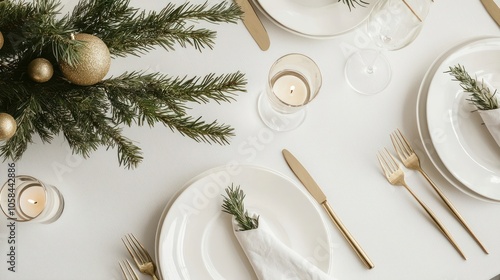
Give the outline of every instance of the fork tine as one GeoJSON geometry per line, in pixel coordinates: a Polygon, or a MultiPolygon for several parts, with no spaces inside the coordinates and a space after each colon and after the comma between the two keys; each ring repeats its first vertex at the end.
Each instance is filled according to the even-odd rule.
{"type": "Polygon", "coordinates": [[[404,140],[403,140],[401,132],[397,130],[390,135],[394,148],[396,152],[401,159],[404,159],[408,157],[413,153],[411,148],[408,142],[404,140]]]}
{"type": "Polygon", "coordinates": [[[129,236],[127,235],[126,234],[125,238],[126,239],[122,238],[122,242],[123,242],[127,250],[133,259],[137,266],[141,265],[144,262],[136,248],[133,244],[129,236]]]}
{"type": "Polygon", "coordinates": [[[407,148],[408,148],[409,152],[413,153],[414,151],[412,147],[409,142],[399,129],[397,129],[398,133],[400,137],[405,143],[407,148]]]}
{"type": "Polygon", "coordinates": [[[119,265],[124,276],[125,280],[139,280],[139,278],[135,271],[133,269],[129,261],[127,260],[126,260],[122,262],[119,262],[119,265]]]}
{"type": "Polygon", "coordinates": [[[133,242],[133,243],[138,250],[142,258],[145,262],[148,261],[152,261],[152,259],[151,257],[145,248],[138,240],[133,234],[129,234],[130,237],[133,242]]]}

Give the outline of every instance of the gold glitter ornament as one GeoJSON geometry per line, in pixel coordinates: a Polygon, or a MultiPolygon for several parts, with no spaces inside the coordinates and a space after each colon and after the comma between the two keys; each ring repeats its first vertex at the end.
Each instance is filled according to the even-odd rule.
{"type": "Polygon", "coordinates": [[[82,33],[74,35],[74,39],[86,42],[82,47],[78,49],[79,55],[80,56],[79,63],[73,67],[70,66],[66,63],[64,61],[59,64],[64,77],[74,84],[85,86],[93,85],[101,81],[105,77],[109,70],[111,62],[111,59],[109,50],[105,43],[99,38],[93,35],[82,33]]]}
{"type": "Polygon", "coordinates": [[[51,62],[44,58],[37,58],[35,59],[29,63],[27,72],[30,78],[34,81],[39,83],[43,83],[48,81],[52,78],[54,71],[51,62]]]}
{"type": "Polygon", "coordinates": [[[0,50],[3,46],[4,42],[4,38],[2,33],[0,31],[0,50]]]}
{"type": "Polygon", "coordinates": [[[10,115],[6,113],[0,113],[0,140],[7,140],[11,138],[15,133],[17,129],[17,124],[14,118],[10,115]]]}

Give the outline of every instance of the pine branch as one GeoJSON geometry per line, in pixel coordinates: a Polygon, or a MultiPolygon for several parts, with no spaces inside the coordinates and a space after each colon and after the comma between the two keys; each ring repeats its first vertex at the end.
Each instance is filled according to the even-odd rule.
{"type": "Polygon", "coordinates": [[[339,2],[342,1],[342,3],[346,4],[351,12],[352,8],[356,8],[356,4],[357,5],[361,7],[366,7],[369,3],[363,0],[338,0],[339,2]]]}
{"type": "Polygon", "coordinates": [[[488,110],[495,109],[499,108],[498,101],[496,97],[497,89],[492,93],[489,88],[489,87],[485,85],[484,81],[478,82],[476,78],[472,78],[466,70],[464,66],[459,64],[452,67],[450,66],[448,71],[444,73],[448,73],[454,77],[454,80],[460,82],[460,86],[465,92],[470,93],[470,98],[466,100],[468,100],[480,110],[488,110]]]}
{"type": "Polygon", "coordinates": [[[247,211],[244,206],[244,201],[245,195],[238,185],[235,189],[233,184],[229,187],[225,189],[227,196],[222,195],[224,196],[222,207],[222,211],[229,214],[233,215],[239,227],[239,230],[242,231],[254,229],[257,229],[259,225],[259,217],[256,218],[250,217],[247,211]]]}

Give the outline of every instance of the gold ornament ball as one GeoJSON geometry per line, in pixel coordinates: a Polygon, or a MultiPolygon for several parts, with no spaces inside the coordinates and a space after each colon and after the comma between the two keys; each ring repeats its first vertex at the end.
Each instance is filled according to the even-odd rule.
{"type": "Polygon", "coordinates": [[[43,83],[48,81],[52,78],[54,71],[52,64],[47,59],[43,58],[37,58],[35,59],[29,63],[28,67],[28,71],[27,71],[30,78],[34,81],[39,83],[43,83]]]}
{"type": "Polygon", "coordinates": [[[75,40],[84,41],[84,45],[78,49],[79,55],[79,63],[73,67],[64,62],[60,62],[60,67],[63,74],[66,79],[75,84],[85,86],[93,85],[101,81],[105,77],[109,70],[111,62],[111,59],[109,50],[105,43],[100,39],[93,35],[82,33],[74,35],[75,40]]]}
{"type": "Polygon", "coordinates": [[[11,138],[15,133],[17,129],[17,124],[14,118],[10,115],[6,113],[0,113],[0,140],[7,140],[11,138]]]}
{"type": "Polygon", "coordinates": [[[4,38],[2,33],[0,31],[0,50],[3,46],[4,42],[4,38]]]}

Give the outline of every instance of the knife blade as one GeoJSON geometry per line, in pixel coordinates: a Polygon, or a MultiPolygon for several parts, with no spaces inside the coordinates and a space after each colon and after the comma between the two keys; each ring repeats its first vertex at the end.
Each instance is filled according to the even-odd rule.
{"type": "Polygon", "coordinates": [[[235,3],[238,4],[243,12],[242,20],[246,28],[249,32],[260,48],[260,49],[264,51],[268,49],[270,45],[270,40],[266,30],[249,1],[250,0],[235,0],[235,3]]]}
{"type": "Polygon", "coordinates": [[[494,0],[481,0],[481,2],[487,11],[497,24],[500,26],[500,9],[494,0]]]}
{"type": "Polygon", "coordinates": [[[333,222],[337,227],[366,267],[372,269],[374,265],[362,248],[350,233],[339,218],[335,213],[329,204],[326,196],[303,165],[287,150],[283,148],[282,153],[289,167],[313,197],[325,210],[333,222]]]}

